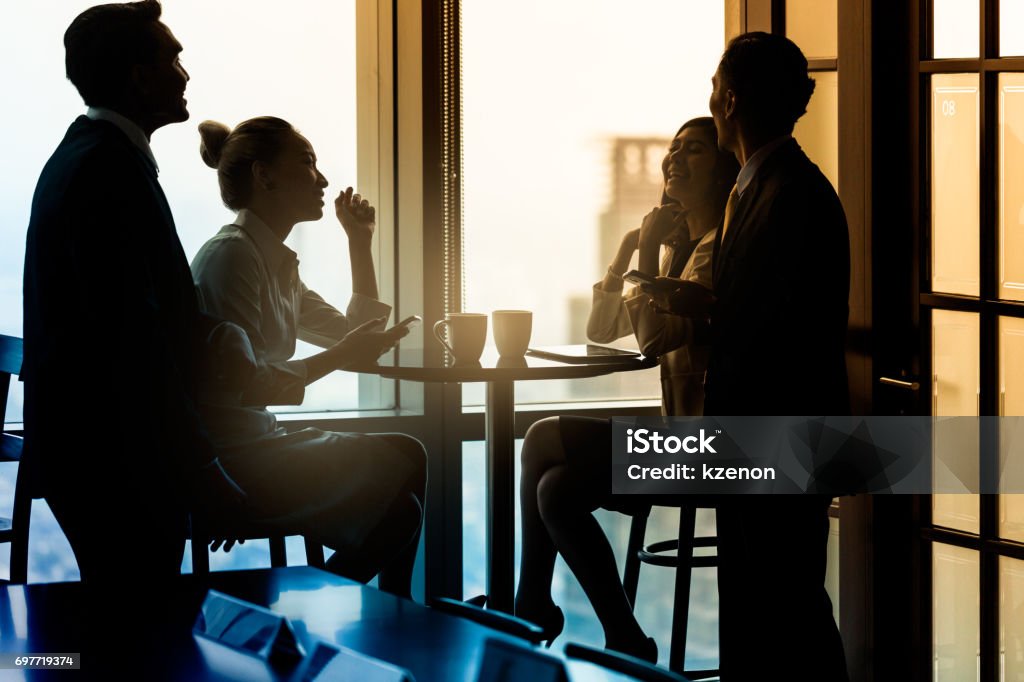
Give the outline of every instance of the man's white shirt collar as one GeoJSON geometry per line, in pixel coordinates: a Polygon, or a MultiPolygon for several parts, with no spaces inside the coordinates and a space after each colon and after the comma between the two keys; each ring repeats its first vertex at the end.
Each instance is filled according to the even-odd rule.
{"type": "Polygon", "coordinates": [[[743,193],[752,181],[758,170],[767,158],[776,150],[793,137],[788,134],[775,139],[759,148],[747,161],[741,169],[737,177],[737,189],[739,194],[743,193]]]}
{"type": "Polygon", "coordinates": [[[134,122],[113,110],[102,107],[89,107],[85,115],[92,120],[103,120],[111,123],[121,130],[128,138],[146,157],[152,164],[155,170],[159,173],[159,168],[149,142],[143,130],[134,122]]]}

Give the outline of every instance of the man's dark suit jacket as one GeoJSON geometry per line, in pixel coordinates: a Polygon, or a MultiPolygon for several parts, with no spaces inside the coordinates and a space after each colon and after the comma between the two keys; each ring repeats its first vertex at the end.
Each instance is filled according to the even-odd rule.
{"type": "MultiPolygon", "coordinates": [[[[841,415],[850,413],[844,352],[848,312],[849,271],[849,238],[845,214],[832,186],[792,139],[769,154],[740,198],[723,241],[717,244],[713,275],[716,302],[711,316],[712,347],[706,387],[705,415],[841,415]]],[[[723,682],[781,678],[838,681],[847,679],[842,645],[824,585],[830,497],[818,495],[726,496],[718,509],[721,669],[723,682]]]]}
{"type": "Polygon", "coordinates": [[[717,300],[712,317],[712,351],[706,381],[705,415],[843,415],[850,410],[844,350],[848,315],[849,276],[849,237],[844,211],[832,186],[792,139],[768,156],[739,200],[725,235],[715,246],[714,291],[717,300]]]}
{"type": "Polygon", "coordinates": [[[193,400],[201,345],[213,323],[200,313],[189,268],[153,164],[114,124],[81,117],[75,120],[43,169],[35,191],[27,237],[24,283],[24,358],[26,450],[36,474],[37,492],[45,494],[71,541],[84,576],[100,561],[97,546],[109,542],[102,534],[146,532],[144,537],[119,537],[124,549],[137,554],[142,544],[164,545],[167,562],[176,545],[178,563],[185,524],[182,488],[186,477],[215,456],[196,412],[193,400]]]}

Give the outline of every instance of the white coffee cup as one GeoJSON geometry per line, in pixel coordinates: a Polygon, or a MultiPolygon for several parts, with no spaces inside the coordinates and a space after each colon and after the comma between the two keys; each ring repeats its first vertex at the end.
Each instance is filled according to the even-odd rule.
{"type": "Polygon", "coordinates": [[[519,358],[524,356],[529,344],[532,333],[532,312],[524,310],[497,310],[492,313],[492,325],[494,341],[500,356],[504,358],[519,358]]]}
{"type": "Polygon", "coordinates": [[[438,340],[459,363],[471,363],[479,361],[486,341],[487,331],[487,315],[478,313],[447,313],[445,319],[434,323],[433,332],[438,340]],[[444,328],[447,328],[448,341],[442,336],[444,328]]]}

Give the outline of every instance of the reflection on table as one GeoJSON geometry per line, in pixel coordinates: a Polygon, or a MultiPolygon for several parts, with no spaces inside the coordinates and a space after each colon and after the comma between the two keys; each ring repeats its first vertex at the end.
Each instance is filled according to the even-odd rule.
{"type": "MultiPolygon", "coordinates": [[[[320,641],[347,648],[409,670],[418,682],[475,680],[486,638],[497,638],[517,644],[521,642],[481,626],[310,567],[215,572],[203,578],[184,574],[176,580],[158,612],[146,613],[153,595],[129,592],[110,597],[110,612],[98,615],[118,622],[120,627],[100,633],[92,632],[94,615],[85,608],[81,583],[0,585],[0,653],[82,652],[82,672],[96,671],[102,665],[84,644],[89,636],[98,634],[117,652],[117,659],[101,662],[107,669],[135,670],[140,679],[208,680],[297,680],[300,669],[275,669],[262,661],[192,634],[192,627],[208,587],[265,607],[288,618],[308,656],[320,641]]],[[[616,680],[627,679],[575,660],[567,665],[572,680],[616,680]]],[[[34,674],[23,671],[13,673],[12,679],[36,679],[34,674]]]]}

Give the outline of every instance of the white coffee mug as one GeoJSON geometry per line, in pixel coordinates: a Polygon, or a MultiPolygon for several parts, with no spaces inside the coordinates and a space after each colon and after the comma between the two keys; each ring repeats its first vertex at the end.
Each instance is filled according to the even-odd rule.
{"type": "Polygon", "coordinates": [[[433,331],[437,339],[456,360],[461,363],[471,363],[479,361],[486,341],[487,331],[487,315],[478,313],[447,313],[445,319],[435,323],[433,331]],[[448,342],[443,335],[443,331],[447,327],[448,342]]]}
{"type": "Polygon", "coordinates": [[[506,358],[514,358],[523,357],[529,345],[532,332],[532,312],[524,310],[497,310],[492,313],[492,325],[495,344],[501,357],[506,358]]]}

